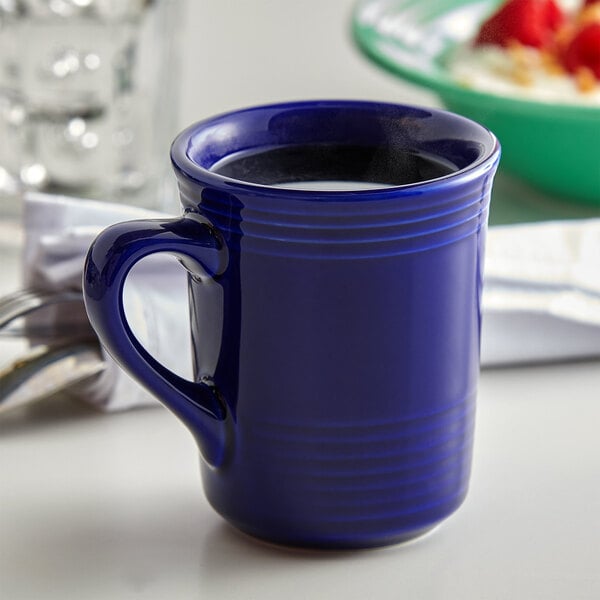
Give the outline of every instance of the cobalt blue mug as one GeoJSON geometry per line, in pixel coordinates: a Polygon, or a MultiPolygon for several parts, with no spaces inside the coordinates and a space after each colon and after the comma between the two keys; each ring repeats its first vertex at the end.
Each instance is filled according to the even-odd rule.
{"type": "Polygon", "coordinates": [[[183,207],[183,217],[116,224],[100,234],[90,249],[84,273],[84,294],[90,321],[113,358],[183,420],[199,444],[205,493],[212,506],[230,523],[249,534],[278,543],[311,547],[358,548],[402,542],[425,533],[457,509],[468,491],[478,375],[483,254],[491,186],[501,152],[496,138],[482,126],[452,113],[416,107],[353,101],[312,101],[258,107],[225,114],[194,124],[178,136],[170,149],[183,207]],[[138,260],[157,251],[175,254],[188,272],[195,381],[183,380],[154,359],[135,338],[123,312],[123,287],[129,271],[138,260]]]}

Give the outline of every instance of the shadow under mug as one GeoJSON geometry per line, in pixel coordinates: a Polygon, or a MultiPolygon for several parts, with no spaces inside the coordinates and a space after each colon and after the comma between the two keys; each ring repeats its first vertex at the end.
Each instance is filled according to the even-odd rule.
{"type": "Polygon", "coordinates": [[[102,232],[90,248],[84,272],[84,295],[90,321],[112,357],[182,419],[197,439],[201,454],[204,489],[209,502],[226,519],[244,532],[278,543],[315,547],[368,547],[400,542],[423,534],[456,510],[466,496],[470,471],[478,373],[483,254],[491,185],[500,155],[497,139],[484,127],[452,113],[416,107],[356,101],[312,101],[257,107],[218,116],[193,125],[178,135],[170,150],[184,212],[181,218],[120,223],[102,232]],[[134,336],[125,318],[122,295],[127,273],[138,260],[157,251],[175,254],[188,272],[195,381],[180,378],[151,357],[134,336]]]}

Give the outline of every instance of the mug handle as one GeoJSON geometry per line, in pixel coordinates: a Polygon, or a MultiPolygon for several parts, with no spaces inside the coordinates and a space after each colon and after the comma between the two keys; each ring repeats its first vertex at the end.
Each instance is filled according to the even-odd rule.
{"type": "Polygon", "coordinates": [[[225,402],[215,385],[207,381],[193,382],[176,375],[151,356],[134,335],[125,315],[123,299],[124,284],[132,267],[143,258],[154,253],[166,252],[175,256],[192,275],[212,277],[223,272],[227,264],[227,247],[220,233],[205,219],[194,213],[187,213],[182,217],[164,220],[159,219],[133,221],[116,224],[102,231],[90,246],[84,267],[83,282],[84,301],[90,322],[107,351],[123,369],[155,395],[188,426],[197,441],[204,458],[213,466],[221,464],[227,450],[226,430],[227,411],[225,402]]]}

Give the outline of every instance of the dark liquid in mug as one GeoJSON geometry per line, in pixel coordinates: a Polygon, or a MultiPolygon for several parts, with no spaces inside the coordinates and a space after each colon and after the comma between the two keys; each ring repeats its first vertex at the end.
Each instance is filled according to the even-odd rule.
{"type": "Polygon", "coordinates": [[[304,182],[308,188],[336,189],[336,183],[343,183],[340,189],[353,189],[396,186],[436,179],[457,171],[458,167],[449,161],[433,155],[377,146],[316,144],[280,147],[255,152],[251,151],[232,154],[214,164],[211,170],[219,174],[246,182],[265,185],[290,187],[302,189],[304,182]],[[323,186],[314,186],[318,182],[328,182],[323,186]]]}

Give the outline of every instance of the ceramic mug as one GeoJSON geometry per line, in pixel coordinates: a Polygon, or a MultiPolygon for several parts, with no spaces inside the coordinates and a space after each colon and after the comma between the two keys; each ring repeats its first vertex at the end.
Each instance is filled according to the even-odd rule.
{"type": "Polygon", "coordinates": [[[482,126],[452,113],[417,107],[355,101],[314,101],[257,107],[218,116],[192,125],[177,137],[170,150],[184,212],[180,218],[119,223],[102,232],[90,248],[84,274],[84,294],[90,321],[112,356],[186,423],[201,451],[203,487],[210,504],[228,521],[245,532],[278,543],[315,547],[368,547],[405,541],[428,531],[458,508],[468,491],[478,374],[483,255],[490,192],[500,153],[497,139],[482,126]],[[133,335],[124,314],[122,294],[129,269],[140,259],[157,251],[174,254],[188,271],[195,381],[181,379],[150,356],[133,335]]]}

